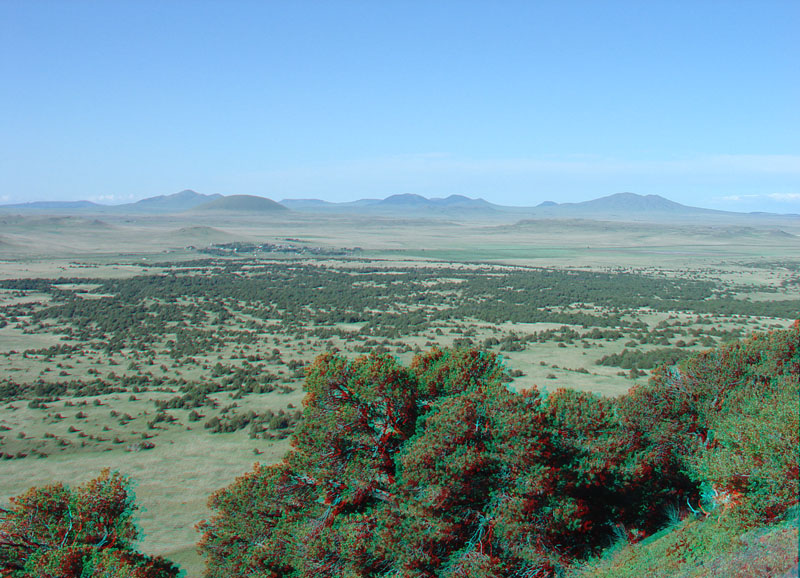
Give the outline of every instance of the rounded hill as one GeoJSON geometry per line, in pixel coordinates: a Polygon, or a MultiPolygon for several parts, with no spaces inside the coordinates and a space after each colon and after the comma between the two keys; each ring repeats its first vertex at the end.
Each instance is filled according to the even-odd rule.
{"type": "Polygon", "coordinates": [[[270,199],[262,197],[250,195],[229,195],[203,204],[196,207],[192,210],[199,211],[214,211],[235,212],[258,213],[274,213],[288,211],[286,207],[270,199]]]}
{"type": "Polygon", "coordinates": [[[235,237],[229,233],[214,227],[202,226],[188,226],[172,231],[168,234],[168,238],[173,241],[179,241],[196,245],[207,245],[213,243],[231,242],[235,237]]]}

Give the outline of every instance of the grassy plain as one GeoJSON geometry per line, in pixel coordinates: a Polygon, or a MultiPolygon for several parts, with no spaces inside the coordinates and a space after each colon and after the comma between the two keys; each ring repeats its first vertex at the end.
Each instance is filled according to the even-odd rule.
{"type": "Polygon", "coordinates": [[[144,552],[164,555],[183,565],[189,576],[200,576],[202,565],[194,550],[196,522],[208,515],[207,496],[250,469],[253,462],[275,463],[286,453],[294,414],[302,405],[303,367],[319,354],[332,349],[353,357],[373,350],[387,351],[407,364],[418,350],[469,343],[501,354],[511,372],[513,389],[570,387],[616,396],[647,376],[646,362],[631,368],[606,357],[626,351],[675,353],[697,351],[749,332],[790,326],[800,307],[800,219],[753,218],[744,222],[617,223],[577,220],[496,223],[285,214],[277,216],[99,217],[0,216],[0,503],[34,485],[61,482],[73,485],[94,477],[104,467],[116,468],[136,480],[144,552]],[[214,431],[216,423],[234,431],[214,431]]]}

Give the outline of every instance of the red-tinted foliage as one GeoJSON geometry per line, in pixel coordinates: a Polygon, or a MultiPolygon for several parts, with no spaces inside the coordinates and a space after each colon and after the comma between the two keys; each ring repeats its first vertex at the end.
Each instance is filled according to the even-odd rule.
{"type": "Polygon", "coordinates": [[[11,500],[11,508],[0,511],[0,568],[6,575],[20,578],[37,577],[67,578],[89,576],[133,576],[137,578],[164,578],[177,575],[178,569],[163,559],[149,557],[132,550],[132,546],[137,537],[137,531],[131,517],[136,508],[133,497],[129,492],[129,480],[117,472],[104,470],[99,477],[72,491],[60,484],[32,489],[11,500]],[[109,569],[104,573],[99,573],[101,568],[109,569]]]}
{"type": "Polygon", "coordinates": [[[220,513],[211,520],[200,525],[205,534],[200,546],[208,559],[209,576],[287,575],[300,576],[338,575],[345,566],[353,572],[366,572],[378,563],[372,552],[373,531],[384,505],[394,501],[395,452],[413,431],[416,420],[416,378],[388,355],[375,355],[350,361],[328,353],[319,357],[307,372],[304,418],[293,439],[293,449],[281,465],[257,469],[213,497],[209,505],[220,513]]]}
{"type": "Polygon", "coordinates": [[[337,505],[356,504],[376,489],[385,489],[394,476],[393,456],[397,449],[413,431],[416,418],[416,379],[387,354],[359,358],[351,363],[330,354],[319,357],[307,372],[304,420],[297,430],[293,442],[292,465],[322,487],[326,502],[337,505]]]}
{"type": "Polygon", "coordinates": [[[487,388],[502,388],[503,367],[494,353],[481,351],[469,348],[444,350],[435,348],[428,353],[416,356],[412,362],[411,369],[419,380],[418,401],[422,404],[441,397],[457,394],[476,387],[487,388]]]}
{"type": "Polygon", "coordinates": [[[743,493],[755,501],[756,508],[767,518],[776,515],[797,500],[798,459],[797,399],[800,388],[800,328],[796,322],[792,329],[762,334],[690,357],[676,367],[662,367],[657,370],[647,385],[636,388],[620,400],[622,424],[650,447],[659,464],[675,464],[698,483],[713,483],[718,490],[743,493]]]}
{"type": "Polygon", "coordinates": [[[211,522],[201,522],[198,527],[204,534],[199,546],[208,558],[207,563],[210,568],[215,568],[222,576],[236,576],[269,575],[269,571],[279,572],[283,566],[282,559],[291,548],[294,538],[286,534],[285,521],[307,506],[307,500],[315,498],[308,483],[298,479],[283,465],[264,467],[257,464],[252,472],[240,477],[231,485],[215,493],[209,500],[209,506],[219,513],[211,522]]]}
{"type": "Polygon", "coordinates": [[[502,384],[503,368],[495,356],[474,350],[435,350],[416,358],[408,371],[390,357],[375,355],[351,361],[332,355],[320,356],[308,372],[304,420],[293,440],[293,449],[281,465],[256,469],[213,496],[209,504],[218,514],[201,526],[209,577],[270,576],[283,578],[356,576],[453,577],[553,576],[570,560],[599,551],[619,529],[638,540],[659,526],[669,508],[697,502],[701,481],[725,481],[718,495],[736,496],[737,501],[768,494],[780,498],[758,502],[762,508],[786,507],[786,484],[797,481],[796,459],[771,459],[797,437],[796,426],[769,426],[780,435],[776,446],[748,442],[769,421],[754,400],[782,400],[798,388],[797,327],[688,358],[679,368],[659,368],[650,383],[617,400],[563,389],[542,398],[535,389],[517,395],[502,384]],[[722,433],[737,411],[758,426],[735,442],[722,433]],[[729,469],[716,471],[700,458],[723,450],[734,458],[729,469]],[[742,463],[752,464],[755,482],[734,488],[730,485],[742,463]],[[765,479],[776,472],[779,488],[765,479]]]}
{"type": "Polygon", "coordinates": [[[585,517],[578,536],[573,537],[576,543],[597,544],[613,529],[611,524],[651,531],[663,522],[667,506],[679,504],[688,496],[696,494],[695,486],[681,471],[681,465],[668,453],[660,451],[638,432],[627,427],[618,419],[618,400],[600,397],[589,393],[561,389],[547,397],[546,401],[556,435],[554,439],[562,470],[558,494],[574,496],[581,508],[577,510],[585,517]],[[587,533],[592,537],[587,542],[587,533]]]}

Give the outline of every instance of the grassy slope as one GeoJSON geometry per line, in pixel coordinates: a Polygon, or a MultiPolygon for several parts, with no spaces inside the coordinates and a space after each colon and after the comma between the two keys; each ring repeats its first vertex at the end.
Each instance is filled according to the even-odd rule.
{"type": "Polygon", "coordinates": [[[688,518],[639,543],[633,544],[623,541],[610,548],[599,558],[577,566],[568,573],[570,578],[638,578],[642,577],[699,578],[723,577],[732,578],[781,577],[797,576],[798,558],[798,511],[796,506],[784,519],[773,524],[749,529],[743,527],[730,512],[705,518],[688,518]]]}

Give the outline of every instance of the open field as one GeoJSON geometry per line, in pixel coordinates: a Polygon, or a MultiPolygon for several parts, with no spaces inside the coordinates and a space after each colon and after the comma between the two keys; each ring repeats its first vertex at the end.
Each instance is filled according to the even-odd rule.
{"type": "Polygon", "coordinates": [[[145,552],[165,555],[182,564],[190,576],[199,576],[201,563],[194,551],[196,522],[207,516],[206,497],[249,469],[254,461],[273,463],[283,456],[302,401],[303,368],[319,354],[334,349],[350,357],[385,350],[407,364],[416,353],[437,346],[472,345],[498,353],[505,360],[512,389],[569,387],[617,396],[644,379],[652,367],[754,331],[790,326],[800,310],[800,225],[797,219],[748,225],[675,223],[660,225],[548,220],[511,225],[351,217],[314,217],[293,215],[258,219],[208,216],[191,220],[175,217],[0,217],[0,443],[0,503],[32,486],[61,481],[72,485],[96,476],[102,466],[116,468],[136,479],[145,552]]]}

